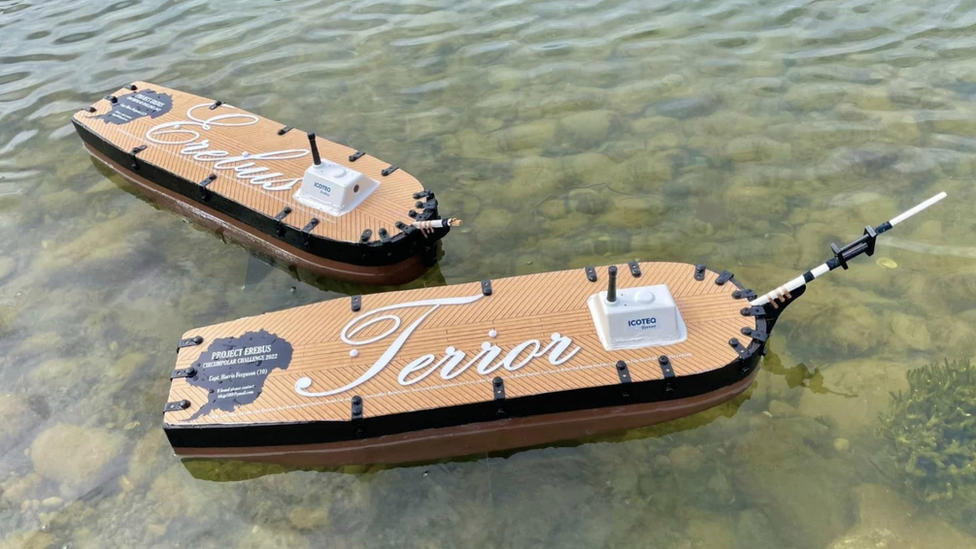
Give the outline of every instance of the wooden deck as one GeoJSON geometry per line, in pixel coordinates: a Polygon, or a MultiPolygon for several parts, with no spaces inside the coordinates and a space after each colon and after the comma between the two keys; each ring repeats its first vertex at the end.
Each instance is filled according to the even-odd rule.
{"type": "Polygon", "coordinates": [[[319,137],[317,144],[322,157],[361,172],[380,182],[380,187],[352,212],[338,218],[301,204],[291,196],[299,189],[305,169],[312,163],[306,131],[295,128],[281,135],[278,131],[287,126],[226,104],[210,108],[216,101],[147,82],[135,82],[136,91],[124,88],[114,93],[118,104],[104,98],[93,104],[94,112],[80,111],[74,115],[74,120],[120,149],[128,151],[141,146],[147,147],[138,154],[138,160],[161,168],[191,182],[201,182],[211,174],[219,176],[206,188],[272,219],[287,206],[293,210],[284,220],[285,225],[301,230],[313,217],[321,220],[311,234],[339,241],[357,242],[365,229],[372,229],[372,240],[377,240],[380,227],[396,234],[395,222],[411,223],[408,213],[414,206],[413,194],[424,190],[419,181],[400,168],[386,176],[380,174],[391,164],[367,154],[350,163],[349,158],[357,150],[319,137]],[[249,180],[247,172],[238,171],[248,162],[254,162],[254,168],[265,167],[272,173],[281,173],[277,180],[300,180],[290,189],[270,190],[249,180]],[[140,105],[136,101],[143,104],[150,115],[138,115],[123,123],[109,123],[104,116],[120,110],[119,103],[140,105]],[[173,105],[159,108],[160,115],[153,117],[151,103],[141,99],[123,99],[134,94],[142,94],[146,97],[167,96],[173,105]],[[227,163],[215,170],[221,154],[200,155],[204,151],[217,151],[226,153],[222,158],[238,157],[246,153],[249,158],[227,163]],[[261,155],[281,151],[293,151],[288,159],[261,159],[261,155]],[[197,121],[209,121],[206,128],[197,121]],[[180,123],[180,127],[160,125],[180,123]],[[216,124],[242,124],[234,126],[216,124]]]}
{"type": "Polygon", "coordinates": [[[351,298],[338,299],[187,331],[183,338],[201,337],[203,342],[180,349],[176,371],[194,368],[196,378],[178,377],[172,382],[169,403],[185,401],[187,407],[164,414],[167,425],[258,424],[349,420],[353,396],[364,398],[362,413],[365,418],[493,400],[492,379],[502,377],[507,398],[618,384],[616,361],[625,360],[634,383],[664,378],[657,357],[667,355],[677,378],[721,368],[739,357],[728,341],[741,336],[742,327],[756,328],[756,319],[739,314],[746,302],[732,298],[735,284],[716,285],[717,274],[708,270],[703,281],[694,280],[694,265],[675,263],[641,263],[642,276],[635,279],[624,265],[617,280],[621,289],[667,283],[687,327],[688,339],[676,345],[606,352],[598,337],[586,303],[588,297],[606,288],[607,267],[597,267],[598,282],[589,282],[583,269],[522,276],[491,281],[492,295],[484,296],[480,282],[363,296],[359,312],[353,312],[351,298]],[[235,376],[258,369],[267,372],[214,386],[215,372],[235,376]],[[235,353],[253,361],[234,365],[235,353]],[[258,343],[224,339],[246,336],[258,343]]]}

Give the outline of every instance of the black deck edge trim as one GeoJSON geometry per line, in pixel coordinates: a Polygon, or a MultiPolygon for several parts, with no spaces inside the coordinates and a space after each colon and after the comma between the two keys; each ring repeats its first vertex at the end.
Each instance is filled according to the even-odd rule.
{"type": "MultiPolygon", "coordinates": [[[[299,251],[310,253],[318,257],[358,266],[373,267],[390,266],[424,253],[450,231],[449,227],[436,229],[425,237],[420,232],[400,233],[392,237],[390,244],[363,249],[359,242],[340,241],[316,235],[310,236],[310,245],[306,248],[304,244],[304,237],[298,227],[284,226],[284,234],[278,236],[273,218],[235,202],[216,192],[206,204],[199,198],[199,183],[178,176],[152,164],[143,162],[137,175],[156,185],[181,196],[191,205],[195,204],[205,213],[218,213],[226,215],[299,251]]],[[[129,166],[132,158],[128,151],[120,149],[93,132],[80,121],[72,119],[75,129],[85,143],[111,161],[121,166],[129,166]]],[[[431,209],[426,209],[415,218],[419,220],[440,218],[435,206],[431,209]]]]}
{"type": "Polygon", "coordinates": [[[351,297],[351,312],[357,312],[361,310],[362,302],[362,295],[355,295],[351,297]]]}

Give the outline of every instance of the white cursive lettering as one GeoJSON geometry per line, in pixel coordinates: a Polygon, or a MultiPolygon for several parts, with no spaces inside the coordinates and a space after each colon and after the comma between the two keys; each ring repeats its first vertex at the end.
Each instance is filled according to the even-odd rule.
{"type": "MultiPolygon", "coordinates": [[[[448,380],[456,378],[476,363],[476,371],[482,375],[490,375],[500,368],[513,372],[527,365],[534,359],[548,355],[550,365],[560,365],[569,360],[581,350],[578,346],[570,350],[572,339],[554,332],[551,336],[551,342],[544,346],[538,339],[530,339],[515,346],[502,357],[503,349],[487,342],[482,343],[480,351],[466,361],[467,353],[449,345],[440,360],[433,354],[422,355],[406,364],[398,374],[397,379],[401,386],[409,386],[419,382],[439,370],[441,379],[448,380]]],[[[382,355],[358,378],[339,388],[318,392],[308,391],[314,381],[308,377],[299,378],[295,384],[295,391],[304,396],[313,397],[330,396],[350,390],[372,379],[391,363],[405,343],[424,321],[442,306],[467,305],[479,300],[484,296],[480,294],[468,297],[432,299],[387,306],[357,316],[344,327],[340,334],[342,341],[350,345],[357,346],[378,342],[397,332],[403,323],[402,318],[388,311],[410,308],[427,308],[420,316],[401,331],[382,355]],[[378,335],[365,339],[355,339],[357,335],[371,327],[388,321],[390,325],[378,335]]]]}
{"type": "MultiPolygon", "coordinates": [[[[209,104],[200,104],[188,109],[186,115],[189,120],[174,121],[156,125],[146,133],[146,138],[154,143],[162,145],[182,145],[179,154],[192,156],[195,161],[213,163],[214,171],[233,170],[236,178],[241,179],[270,191],[289,190],[304,178],[290,178],[279,172],[275,172],[264,166],[259,166],[257,160],[265,161],[286,160],[303,157],[309,153],[307,149],[293,149],[251,154],[244,152],[237,156],[231,156],[227,150],[211,149],[209,139],[201,139],[201,133],[194,128],[204,131],[209,131],[215,127],[236,127],[256,124],[259,120],[257,116],[247,113],[233,113],[217,115],[206,119],[201,119],[195,116],[193,111],[209,104]]],[[[224,104],[223,109],[232,108],[224,104]]]]}

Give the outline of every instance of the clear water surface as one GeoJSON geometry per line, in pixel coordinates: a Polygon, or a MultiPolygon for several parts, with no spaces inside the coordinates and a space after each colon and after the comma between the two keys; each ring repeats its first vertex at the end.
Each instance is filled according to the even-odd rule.
{"type": "Polygon", "coordinates": [[[906,389],[905,372],[936,359],[976,356],[976,227],[972,179],[976,164],[976,1],[842,0],[338,1],[0,1],[0,531],[0,548],[207,547],[556,547],[749,548],[973,547],[973,530],[904,493],[877,432],[891,392],[906,389]],[[323,280],[300,282],[281,269],[265,273],[247,253],[139,199],[125,183],[96,169],[68,121],[75,110],[137,78],[224,100],[369,151],[404,167],[437,192],[443,211],[467,221],[447,239],[441,266],[417,284],[439,284],[639,259],[698,262],[730,271],[755,290],[766,289],[825,259],[830,241],[842,242],[940,190],[951,193],[945,204],[886,235],[875,256],[818,283],[783,319],[755,387],[737,402],[679,422],[555,447],[417,466],[299,470],[231,463],[183,463],[173,458],[159,426],[177,339],[186,328],[364,291],[323,280]]]}

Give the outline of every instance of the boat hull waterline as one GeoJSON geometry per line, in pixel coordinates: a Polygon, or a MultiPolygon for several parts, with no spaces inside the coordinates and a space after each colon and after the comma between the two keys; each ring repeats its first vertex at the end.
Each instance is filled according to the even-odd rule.
{"type": "MultiPolygon", "coordinates": [[[[686,263],[631,263],[615,281],[622,295],[665,283],[671,291],[687,337],[665,345],[608,350],[596,328],[594,314],[586,302],[612,278],[606,266],[335,300],[192,330],[183,336],[164,418],[164,428],[178,456],[215,457],[297,464],[405,463],[533,446],[648,425],[681,417],[721,404],[746,390],[754,378],[767,335],[786,301],[773,308],[750,310],[747,299],[755,294],[742,288],[729,272],[718,273],[686,263]]],[[[636,318],[627,324],[646,333],[664,323],[657,318],[636,318]]]]}
{"type": "Polygon", "coordinates": [[[145,82],[135,82],[76,114],[72,120],[89,153],[130,181],[151,200],[276,261],[335,279],[372,284],[403,284],[416,278],[437,261],[439,240],[449,231],[449,225],[420,229],[414,224],[439,220],[436,198],[404,170],[359,151],[272,121],[227,104],[145,82]],[[376,189],[347,212],[337,213],[315,208],[309,200],[301,200],[303,175],[314,160],[310,144],[315,143],[315,160],[320,156],[337,170],[363,174],[376,183],[376,189]]]}

